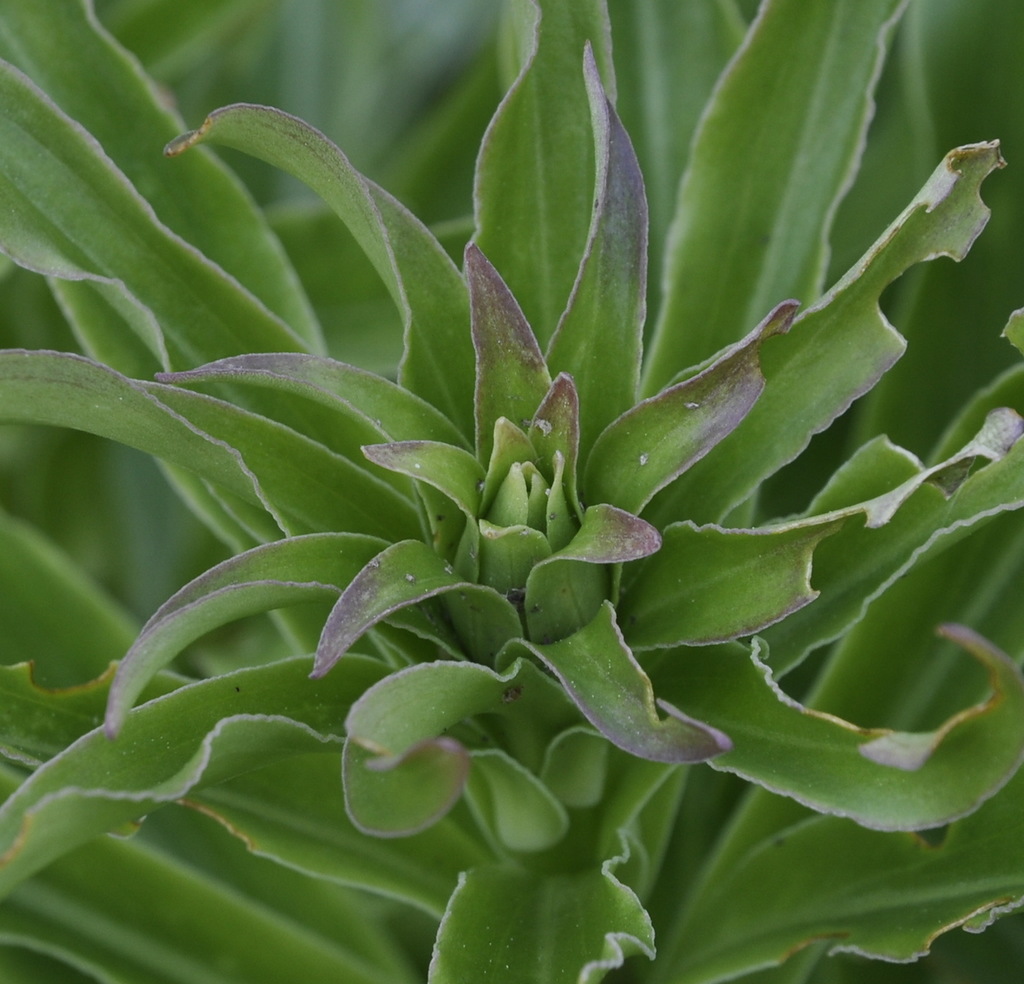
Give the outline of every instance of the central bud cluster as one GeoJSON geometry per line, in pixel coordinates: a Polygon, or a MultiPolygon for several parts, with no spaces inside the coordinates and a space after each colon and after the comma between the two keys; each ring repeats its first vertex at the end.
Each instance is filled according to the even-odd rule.
{"type": "Polygon", "coordinates": [[[535,461],[514,459],[507,466],[504,460],[512,452],[531,447],[526,435],[503,417],[495,429],[495,449],[488,475],[483,484],[478,525],[478,581],[508,595],[525,591],[528,576],[534,566],[569,544],[579,529],[579,520],[564,491],[564,456],[556,451],[547,477],[535,461]]]}

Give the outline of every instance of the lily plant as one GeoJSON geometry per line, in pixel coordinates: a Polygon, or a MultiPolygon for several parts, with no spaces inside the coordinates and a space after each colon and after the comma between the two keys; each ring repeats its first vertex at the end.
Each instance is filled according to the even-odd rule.
{"type": "MultiPolygon", "coordinates": [[[[984,636],[970,614],[1000,601],[989,586],[953,598],[936,588],[944,557],[981,565],[1018,540],[1024,476],[1020,369],[970,399],[927,461],[881,435],[869,436],[784,515],[770,493],[823,432],[882,381],[907,344],[879,307],[881,293],[915,263],[965,255],[989,217],[978,189],[1003,162],[996,141],[952,149],[901,213],[831,287],[825,284],[829,224],[857,163],[885,48],[905,3],[765,1],[704,108],[671,221],[650,219],[641,165],[617,112],[610,25],[604,3],[520,0],[504,28],[514,72],[476,159],[471,234],[444,242],[313,127],[273,107],[231,104],[141,162],[123,153],[132,119],[75,118],[70,83],[36,55],[59,33],[113,73],[148,133],[175,123],[131,61],[97,26],[86,3],[63,1],[48,39],[28,33],[32,3],[5,4],[27,40],[0,67],[0,243],[15,264],[46,275],[84,353],[17,348],[0,352],[0,417],[86,431],[156,456],[173,487],[225,545],[226,557],[171,595],[129,641],[107,607],[71,576],[50,576],[54,605],[79,619],[82,679],[48,687],[29,661],[0,667],[4,804],[0,812],[0,935],[14,980],[50,980],[20,947],[98,981],[595,982],[605,979],[689,984],[734,979],[793,958],[771,980],[803,980],[828,951],[907,962],[951,927],[980,928],[1024,900],[1021,850],[1024,680],[1014,658],[984,636]],[[372,264],[402,319],[404,350],[392,376],[329,357],[307,300],[260,214],[203,144],[237,149],[298,177],[321,197],[372,264]],[[278,643],[243,664],[188,677],[180,654],[236,619],[273,611],[278,643]],[[971,535],[986,545],[978,555],[950,551],[971,535]]],[[[43,570],[40,550],[7,532],[27,571],[43,570]]],[[[1024,351],[1024,326],[1014,314],[1004,334],[1024,351]]]]}

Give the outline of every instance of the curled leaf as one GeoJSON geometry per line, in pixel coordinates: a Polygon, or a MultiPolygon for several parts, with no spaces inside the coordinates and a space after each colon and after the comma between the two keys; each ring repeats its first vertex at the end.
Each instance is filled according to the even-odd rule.
{"type": "Polygon", "coordinates": [[[352,534],[330,533],[288,538],[248,550],[208,570],[173,595],[150,618],[120,664],[110,691],[105,726],[108,737],[116,737],[132,704],[151,678],[194,640],[217,627],[245,616],[303,602],[336,596],[384,544],[380,539],[352,534]]]}
{"type": "Polygon", "coordinates": [[[990,672],[994,696],[979,706],[957,714],[932,736],[907,735],[862,727],[803,705],[787,695],[775,681],[759,642],[749,650],[737,645],[683,649],[661,662],[653,678],[658,691],[715,726],[727,729],[734,742],[733,749],[712,761],[714,767],[729,771],[821,812],[851,818],[861,825],[880,830],[918,830],[939,826],[970,813],[1011,779],[1024,757],[1024,676],[1012,661],[962,628],[945,629],[950,638],[964,641],[990,672]]]}
{"type": "MultiPolygon", "coordinates": [[[[540,709],[535,725],[548,717],[546,688],[538,673],[522,661],[515,661],[503,674],[477,663],[450,661],[416,664],[389,675],[370,688],[352,705],[345,722],[347,737],[343,771],[347,810],[359,829],[385,836],[403,836],[428,826],[446,813],[460,796],[469,773],[470,752],[448,733],[468,717],[482,715],[511,715],[521,723],[540,709]]],[[[543,816],[542,828],[551,833],[550,821],[560,812],[548,793],[533,788],[537,782],[510,773],[507,766],[493,763],[484,766],[490,778],[475,787],[478,798],[485,795],[485,787],[491,787],[488,804],[478,799],[478,806],[521,847],[540,832],[513,831],[512,805],[501,803],[510,782],[519,788],[525,780],[531,789],[523,794],[538,799],[530,810],[543,816]]],[[[555,828],[561,829],[562,821],[555,818],[555,828]]]]}

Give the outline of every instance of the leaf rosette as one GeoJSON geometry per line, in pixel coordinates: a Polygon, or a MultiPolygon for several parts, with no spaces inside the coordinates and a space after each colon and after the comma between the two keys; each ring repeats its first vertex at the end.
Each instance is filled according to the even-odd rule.
{"type": "MultiPolygon", "coordinates": [[[[510,887],[540,905],[556,880],[578,908],[595,907],[579,979],[594,979],[630,952],[653,953],[653,932],[638,896],[653,882],[657,851],[641,844],[642,814],[659,806],[686,764],[708,762],[815,811],[884,832],[929,829],[971,814],[1012,779],[1024,755],[1024,678],[1009,656],[962,626],[942,630],[982,666],[986,694],[925,730],[862,726],[788,695],[780,680],[812,652],[847,637],[871,604],[913,568],[1024,501],[1024,421],[1012,408],[978,401],[955,423],[943,454],[929,465],[880,437],[859,448],[801,513],[762,516],[759,490],[894,365],[906,343],[878,309],[881,292],[912,265],[941,255],[962,258],[988,218],[977,189],[1002,162],[995,142],[951,151],[905,210],[847,274],[804,309],[781,288],[758,324],[703,325],[684,339],[678,326],[716,306],[686,279],[707,223],[697,192],[716,179],[701,155],[723,137],[716,115],[706,116],[681,201],[695,211],[679,219],[666,265],[666,299],[646,340],[648,213],[640,166],[608,93],[614,86],[604,32],[561,23],[559,10],[527,5],[522,68],[485,137],[476,174],[476,230],[459,270],[430,231],[308,124],[266,106],[230,105],[167,146],[169,157],[205,142],[237,148],[299,176],[339,215],[380,276],[402,318],[406,343],[396,382],[318,354],[309,326],[293,331],[159,226],[152,243],[210,289],[184,314],[170,294],[89,266],[88,228],[76,253],[43,265],[40,244],[6,243],[16,260],[72,282],[87,281],[133,315],[138,342],[164,371],[147,381],[81,356],[17,351],[0,353],[0,413],[6,419],[87,429],[164,458],[183,492],[237,553],[179,590],[146,623],[109,684],[104,731],[85,734],[23,784],[0,812],[5,868],[13,883],[60,853],[54,837],[32,840],[32,819],[69,804],[59,830],[66,846],[258,766],[259,755],[341,747],[345,821],[353,837],[452,839],[469,822],[486,847],[467,849],[436,948],[431,981],[460,980],[458,937],[510,887]],[[316,649],[308,697],[276,691],[278,676],[293,687],[295,660],[231,676],[230,715],[218,720],[216,680],[183,687],[163,671],[190,642],[235,618],[288,609],[281,619],[303,650],[316,649]],[[175,746],[174,768],[151,787],[125,761],[192,700],[201,703],[205,732],[175,746]],[[557,37],[578,43],[577,86],[556,109],[538,103],[557,37]],[[235,355],[223,323],[249,319],[259,328],[252,350],[235,355]],[[95,783],[66,791],[79,763],[94,761],[116,776],[87,768],[95,783]],[[520,147],[535,137],[548,157],[544,176],[520,147]],[[693,356],[704,335],[727,342],[693,356]]],[[[134,223],[145,207],[131,185],[100,167],[98,150],[74,134],[76,152],[99,168],[102,188],[134,223]]],[[[0,79],[12,105],[29,118],[46,100],[22,76],[10,71],[0,79]]],[[[723,105],[758,72],[753,42],[718,95],[723,105]]],[[[404,886],[400,873],[386,891],[437,909],[434,889],[404,886]]],[[[39,736],[20,735],[9,756],[41,761],[39,736]]],[[[809,244],[797,285],[813,284],[818,262],[809,244]]],[[[893,5],[879,4],[877,35],[888,29],[893,5]]],[[[11,693],[32,692],[25,680],[11,677],[11,693]]],[[[850,108],[851,134],[865,122],[850,108]]]]}

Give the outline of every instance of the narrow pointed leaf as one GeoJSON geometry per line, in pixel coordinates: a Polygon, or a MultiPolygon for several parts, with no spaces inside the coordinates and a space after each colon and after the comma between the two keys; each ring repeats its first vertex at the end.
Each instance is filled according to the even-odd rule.
{"type": "Polygon", "coordinates": [[[281,111],[266,107],[240,104],[213,111],[198,129],[178,138],[165,151],[174,156],[203,141],[237,148],[296,176],[321,196],[348,227],[384,282],[400,312],[405,328],[405,350],[399,378],[403,385],[438,408],[466,434],[471,430],[471,395],[465,383],[471,378],[472,352],[467,332],[468,314],[464,284],[455,267],[433,235],[392,196],[357,172],[340,150],[315,128],[281,111]]]}
{"type": "Polygon", "coordinates": [[[501,273],[542,343],[550,339],[566,306],[586,244],[592,213],[593,136],[579,122],[589,118],[588,96],[581,68],[585,46],[589,41],[606,86],[614,99],[614,80],[606,5],[596,0],[565,4],[521,0],[513,8],[521,31],[511,40],[520,57],[516,69],[519,73],[487,130],[478,159],[475,186],[476,243],[501,273]]]}
{"type": "Polygon", "coordinates": [[[105,725],[109,737],[115,737],[138,694],[156,672],[170,662],[187,645],[214,628],[243,617],[294,604],[335,598],[385,543],[377,538],[343,533],[323,533],[290,538],[263,545],[230,558],[196,578],[170,598],[150,618],[120,664],[111,690],[105,725]]]}
{"type": "Polygon", "coordinates": [[[647,366],[647,392],[659,390],[678,370],[702,361],[732,341],[781,298],[795,297],[808,301],[819,294],[828,254],[831,218],[858,165],[886,45],[906,0],[840,0],[810,10],[802,0],[774,0],[761,6],[741,48],[723,74],[701,120],[677,201],[675,223],[669,235],[666,296],[647,366]]]}
{"type": "Polygon", "coordinates": [[[272,511],[259,484],[236,450],[212,438],[155,398],[146,385],[132,380],[110,369],[76,355],[50,352],[9,351],[0,353],[0,417],[7,421],[43,424],[81,429],[149,453],[199,473],[249,502],[261,505],[272,511]]]}
{"type": "Polygon", "coordinates": [[[760,396],[765,384],[760,365],[761,343],[789,329],[798,305],[794,300],[778,304],[752,333],[717,357],[711,365],[693,377],[669,387],[622,414],[600,434],[587,461],[583,485],[589,501],[610,502],[632,512],[640,512],[655,494],[704,456],[738,426],[760,396]]]}
{"type": "Polygon", "coordinates": [[[867,253],[823,298],[796,318],[789,333],[765,347],[761,364],[767,383],[760,399],[736,430],[720,443],[715,453],[694,465],[668,492],[673,504],[685,504],[684,516],[700,521],[716,521],[755,490],[761,481],[801,452],[815,433],[824,429],[857,398],[865,393],[902,354],[906,343],[880,313],[878,299],[885,287],[914,264],[940,256],[962,259],[988,219],[988,210],[978,195],[982,180],[1003,163],[996,142],[965,146],[949,153],[911,203],[867,253]],[[797,404],[803,409],[798,417],[791,412],[797,404]]]}
{"type": "MultiPolygon", "coordinates": [[[[570,504],[577,505],[577,466],[580,436],[579,399],[572,376],[560,372],[552,382],[550,389],[538,408],[530,424],[528,435],[530,442],[536,450],[539,466],[543,468],[553,461],[556,453],[562,455],[563,479],[570,504]]],[[[552,486],[563,484],[552,476],[552,486]]]]}
{"type": "MultiPolygon", "coordinates": [[[[116,665],[112,663],[96,678],[70,686],[57,688],[40,685],[35,676],[35,669],[30,662],[0,667],[0,756],[13,763],[34,768],[53,757],[101,723],[116,665]]],[[[163,672],[148,682],[144,694],[146,700],[161,696],[189,682],[187,678],[163,672]]]]}
{"type": "Polygon", "coordinates": [[[420,541],[408,540],[393,544],[368,563],[344,590],[325,625],[317,651],[313,677],[320,677],[326,674],[360,636],[378,622],[401,610],[442,594],[457,591],[472,597],[475,605],[488,614],[495,636],[503,641],[509,631],[519,628],[518,616],[506,600],[491,589],[465,581],[427,545],[420,541]]]}
{"type": "Polygon", "coordinates": [[[734,743],[732,750],[714,760],[713,764],[822,812],[850,818],[865,826],[882,830],[916,830],[939,826],[968,814],[1008,782],[1024,757],[1024,676],[1007,656],[954,628],[952,638],[965,641],[988,673],[993,693],[987,700],[954,716],[933,735],[898,735],[884,729],[868,729],[807,708],[786,695],[776,684],[756,645],[751,653],[740,646],[682,649],[660,664],[653,678],[657,691],[700,718],[728,731],[734,743]],[[891,765],[869,760],[873,753],[891,765]]]}
{"type": "Polygon", "coordinates": [[[429,984],[459,984],[470,979],[481,984],[497,984],[510,980],[509,971],[513,966],[519,979],[558,984],[598,984],[611,969],[621,966],[626,956],[641,954],[654,958],[654,934],[648,917],[636,895],[614,877],[609,867],[563,875],[546,875],[508,864],[477,867],[464,874],[443,918],[430,967],[429,984]]]}
{"type": "Polygon", "coordinates": [[[592,220],[584,253],[568,304],[546,353],[551,373],[568,372],[573,378],[581,400],[581,443],[584,455],[605,426],[634,404],[638,389],[647,281],[647,211],[642,176],[628,137],[602,87],[592,49],[588,43],[584,60],[584,73],[594,134],[597,171],[592,220]]]}
{"type": "Polygon", "coordinates": [[[476,354],[476,385],[475,390],[477,454],[482,463],[490,459],[492,430],[496,421],[503,416],[516,424],[528,424],[552,383],[536,339],[517,302],[495,269],[477,247],[471,244],[465,253],[465,269],[470,297],[473,343],[476,354]]]}
{"type": "MultiPolygon", "coordinates": [[[[258,883],[246,879],[230,843],[189,840],[199,854],[216,853],[222,869],[210,871],[198,857],[188,859],[136,839],[103,837],[77,850],[17,888],[0,909],[0,936],[8,953],[26,947],[68,962],[41,964],[27,984],[66,984],[101,981],[122,984],[227,984],[231,980],[265,984],[297,974],[308,984],[407,984],[417,979],[382,946],[380,923],[359,903],[285,870],[260,866],[258,883]],[[225,867],[241,884],[231,884],[224,876],[225,867]]],[[[25,984],[25,980],[6,976],[6,966],[1,962],[5,984],[25,984]]]]}
{"type": "Polygon", "coordinates": [[[662,549],[629,581],[619,606],[619,617],[629,644],[638,649],[679,644],[701,645],[750,635],[784,619],[815,600],[819,593],[811,584],[812,559],[819,542],[839,529],[842,521],[780,530],[728,530],[713,526],[698,527],[690,523],[673,524],[664,531],[662,549]]]}
{"type": "Polygon", "coordinates": [[[299,433],[266,418],[213,398],[165,385],[135,381],[75,355],[47,352],[31,353],[14,350],[0,354],[0,419],[72,427],[115,440],[191,470],[247,501],[264,507],[285,532],[302,533],[338,528],[373,534],[418,528],[411,503],[368,472],[299,433]],[[384,501],[389,514],[386,520],[380,513],[384,501]]]}
{"type": "MultiPolygon", "coordinates": [[[[481,515],[487,515],[501,487],[513,466],[534,460],[536,452],[530,440],[520,427],[506,417],[501,416],[493,423],[492,438],[489,455],[487,459],[484,487],[481,491],[481,515]]],[[[485,459],[478,451],[478,457],[482,464],[485,459]]]]}
{"type": "Polygon", "coordinates": [[[720,731],[682,713],[663,701],[656,701],[650,681],[624,642],[614,619],[614,608],[606,602],[591,623],[566,639],[550,644],[519,643],[543,662],[560,680],[585,717],[613,744],[638,757],[660,762],[688,762],[703,761],[721,754],[731,746],[730,739],[720,731]],[[666,719],[658,716],[658,706],[667,713],[666,719]]]}
{"type": "Polygon", "coordinates": [[[90,732],[38,769],[0,808],[0,892],[5,894],[17,883],[76,846],[184,796],[192,790],[300,752],[323,751],[340,742],[340,714],[384,672],[377,661],[354,657],[348,673],[335,675],[321,684],[308,681],[306,658],[240,671],[186,686],[132,711],[116,741],[110,741],[100,728],[90,732]]]}
{"type": "Polygon", "coordinates": [[[449,420],[431,405],[408,390],[374,373],[331,359],[297,353],[254,353],[220,360],[193,370],[157,375],[159,381],[185,385],[219,382],[240,383],[279,390],[304,396],[348,416],[365,421],[377,428],[383,437],[394,440],[435,440],[465,446],[466,439],[449,420]]]}

